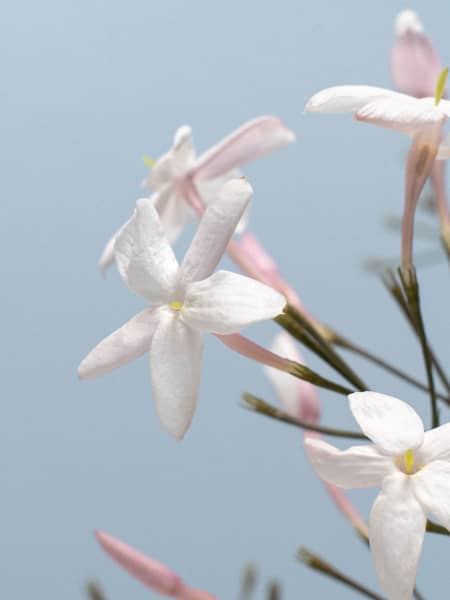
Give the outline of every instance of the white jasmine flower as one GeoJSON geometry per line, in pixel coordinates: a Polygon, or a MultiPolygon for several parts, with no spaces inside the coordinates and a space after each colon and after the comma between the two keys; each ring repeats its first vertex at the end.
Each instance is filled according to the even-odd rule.
{"type": "Polygon", "coordinates": [[[93,378],[106,373],[149,351],[151,355],[152,388],[158,414],[167,430],[180,439],[189,427],[197,402],[203,347],[203,333],[231,334],[254,322],[273,318],[283,311],[286,298],[268,286],[248,277],[225,271],[213,272],[221,258],[240,218],[252,195],[252,187],[242,179],[234,179],[224,185],[216,201],[209,205],[180,267],[165,235],[153,203],[150,199],[139,200],[134,215],[122,229],[115,243],[115,256],[120,274],[128,286],[150,303],[151,307],[141,312],[95,347],[79,366],[79,376],[83,379],[93,378]]]}
{"type": "Polygon", "coordinates": [[[444,70],[438,80],[435,97],[419,98],[381,88],[362,85],[347,85],[328,88],[319,92],[310,98],[305,107],[305,112],[335,113],[348,112],[353,114],[356,120],[374,124],[397,131],[412,137],[412,141],[406,165],[404,213],[402,227],[402,267],[406,275],[412,271],[413,265],[412,252],[415,209],[421,192],[439,151],[439,158],[450,158],[450,152],[445,144],[440,147],[442,128],[450,113],[450,101],[442,99],[448,70],[444,70]]]}
{"type": "Polygon", "coordinates": [[[308,457],[321,478],[328,482],[344,488],[359,488],[380,486],[381,490],[371,510],[369,526],[370,545],[379,579],[390,600],[410,600],[412,597],[418,563],[425,532],[427,513],[431,515],[445,527],[450,530],[450,423],[425,432],[422,421],[412,407],[397,398],[373,392],[357,392],[349,396],[351,410],[362,430],[375,444],[354,446],[344,452],[316,438],[305,438],[305,445],[308,457]]]}
{"type": "MultiPolygon", "coordinates": [[[[187,223],[193,219],[195,208],[199,213],[216,197],[219,190],[228,179],[236,177],[238,168],[294,141],[295,136],[278,118],[271,116],[263,116],[247,122],[200,156],[196,157],[190,126],[182,126],[176,131],[172,147],[152,165],[150,176],[145,180],[145,185],[157,193],[152,197],[169,241],[173,243],[179,236],[187,223]]],[[[98,265],[104,274],[109,266],[114,263],[114,240],[118,231],[104,248],[98,265]]],[[[245,211],[236,227],[236,233],[243,233],[248,219],[248,212],[245,211]]]]}

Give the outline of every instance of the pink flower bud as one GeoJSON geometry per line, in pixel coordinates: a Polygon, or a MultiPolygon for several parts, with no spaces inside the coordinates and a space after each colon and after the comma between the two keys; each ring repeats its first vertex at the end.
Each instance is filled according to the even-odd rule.
{"type": "Polygon", "coordinates": [[[416,14],[410,10],[405,10],[398,15],[395,26],[396,36],[396,41],[391,53],[391,73],[393,81],[399,91],[419,98],[434,96],[436,83],[442,68],[439,56],[429,39],[424,32],[422,24],[416,14]]]}
{"type": "Polygon", "coordinates": [[[98,541],[107,554],[134,577],[151,589],[159,594],[175,598],[179,600],[215,600],[215,597],[206,592],[188,587],[177,574],[161,563],[146,556],[119,540],[105,533],[98,531],[96,535],[98,541]]]}

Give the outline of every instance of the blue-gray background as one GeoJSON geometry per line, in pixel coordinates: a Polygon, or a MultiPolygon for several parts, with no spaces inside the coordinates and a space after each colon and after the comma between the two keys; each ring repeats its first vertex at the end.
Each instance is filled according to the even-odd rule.
{"type": "MultiPolygon", "coordinates": [[[[146,169],[141,155],[157,156],[168,147],[177,125],[191,123],[200,151],[246,120],[268,112],[279,116],[297,132],[298,143],[244,170],[255,188],[252,227],[269,247],[312,311],[350,336],[424,377],[418,346],[376,278],[361,271],[361,260],[367,255],[398,255],[398,239],[380,226],[382,215],[402,210],[402,164],[407,142],[398,135],[352,122],[348,117],[302,116],[304,101],[321,87],[347,82],[390,86],[388,60],[394,18],[403,2],[320,1],[245,2],[60,0],[2,0],[0,21],[1,125],[2,364],[0,440],[1,506],[0,598],[82,599],[85,578],[98,577],[111,599],[149,597],[149,592],[115,565],[99,550],[92,533],[99,527],[174,567],[190,582],[228,600],[237,596],[240,565],[250,560],[258,564],[263,579],[281,578],[287,598],[316,597],[351,598],[353,593],[301,567],[293,556],[300,543],[319,552],[341,569],[376,587],[370,556],[331,503],[305,461],[298,431],[248,413],[237,405],[243,389],[274,399],[259,366],[235,356],[211,338],[206,345],[200,403],[191,429],[181,445],[169,437],[157,423],[150,391],[147,357],[94,382],[80,383],[75,376],[78,362],[92,346],[142,307],[140,299],[131,295],[113,271],[106,282],[101,280],[95,265],[104,241],[131,211],[146,169]]],[[[448,353],[448,274],[442,261],[421,274],[430,333],[437,348],[448,353]]],[[[448,541],[433,537],[426,540],[418,583],[432,600],[447,597],[448,541]]],[[[450,61],[449,7],[443,2],[414,2],[445,61],[450,61]]],[[[428,419],[427,398],[356,360],[373,388],[410,399],[428,419]]],[[[344,398],[323,392],[324,422],[354,427],[344,398]]],[[[268,323],[248,333],[268,345],[276,327],[268,323]]],[[[365,516],[376,491],[351,493],[365,516]]],[[[315,359],[310,364],[327,372],[315,359]]]]}

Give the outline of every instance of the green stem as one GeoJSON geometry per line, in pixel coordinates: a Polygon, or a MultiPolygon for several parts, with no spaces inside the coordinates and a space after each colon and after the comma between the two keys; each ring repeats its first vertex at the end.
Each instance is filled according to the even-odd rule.
{"type": "Polygon", "coordinates": [[[368,439],[364,434],[357,432],[332,428],[315,424],[293,417],[282,411],[258,397],[246,392],[242,397],[245,408],[271,418],[300,428],[306,430],[318,432],[330,436],[364,440],[368,439]]]}
{"type": "Polygon", "coordinates": [[[303,336],[306,332],[310,339],[314,341],[319,353],[320,350],[322,357],[336,370],[359,390],[364,391],[370,388],[366,385],[362,380],[340,356],[333,347],[330,342],[325,339],[321,333],[298,309],[293,306],[288,304],[285,309],[285,313],[298,326],[298,330],[303,331],[303,336]]]}
{"type": "MultiPolygon", "coordinates": [[[[378,356],[373,353],[349,340],[340,334],[333,332],[334,336],[334,343],[364,358],[408,383],[421,390],[429,394],[429,389],[427,385],[378,356]]],[[[436,397],[450,405],[450,398],[440,393],[436,393],[436,397]]]]}
{"type": "MultiPolygon", "coordinates": [[[[419,333],[417,329],[416,323],[409,310],[407,302],[400,287],[397,282],[392,270],[388,269],[382,276],[382,280],[385,286],[399,305],[405,317],[418,337],[419,337],[419,333]]],[[[436,371],[442,383],[448,392],[450,393],[450,381],[447,376],[435,353],[429,345],[428,347],[428,351],[436,371]]]]}
{"type": "Polygon", "coordinates": [[[432,422],[432,428],[439,427],[439,414],[437,406],[437,401],[434,383],[432,360],[429,352],[429,348],[420,306],[420,296],[418,283],[415,271],[410,269],[406,274],[400,267],[399,275],[411,314],[415,322],[421,344],[430,395],[432,422]]]}
{"type": "Polygon", "coordinates": [[[302,547],[298,552],[298,559],[310,568],[338,581],[373,600],[385,600],[385,599],[360,583],[346,575],[324,560],[319,556],[302,547]]]}
{"type": "Polygon", "coordinates": [[[429,532],[441,535],[450,536],[450,531],[449,531],[444,527],[429,520],[428,519],[426,526],[426,531],[429,532]]]}
{"type": "Polygon", "coordinates": [[[103,591],[98,583],[94,581],[88,581],[86,585],[86,591],[87,595],[90,600],[106,600],[106,597],[103,591]]]}

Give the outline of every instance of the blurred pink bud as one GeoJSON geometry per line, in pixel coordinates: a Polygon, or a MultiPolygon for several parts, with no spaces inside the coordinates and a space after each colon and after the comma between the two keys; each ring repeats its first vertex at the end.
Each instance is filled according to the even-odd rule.
{"type": "Polygon", "coordinates": [[[233,334],[225,335],[215,334],[218,339],[228,347],[238,353],[246,357],[261,363],[266,366],[288,373],[295,369],[295,362],[287,358],[282,357],[266,349],[245,337],[240,334],[233,334]]]}
{"type": "Polygon", "coordinates": [[[186,585],[179,576],[164,565],[146,556],[119,540],[105,533],[98,531],[96,535],[98,541],[107,554],[133,576],[146,586],[159,594],[175,598],[179,600],[216,600],[215,597],[206,592],[192,588],[186,585]]]}
{"type": "Polygon", "coordinates": [[[295,141],[295,134],[283,124],[279,118],[272,116],[262,116],[246,123],[236,130],[198,158],[188,173],[193,181],[199,181],[211,179],[221,176],[228,172],[249,162],[261,158],[267,154],[295,141]]]}
{"type": "Polygon", "coordinates": [[[439,56],[428,37],[424,32],[423,26],[416,13],[410,10],[404,10],[397,17],[395,25],[396,41],[391,53],[391,73],[394,84],[399,91],[420,98],[434,96],[436,83],[442,68],[439,56]]]}
{"type": "MultiPolygon", "coordinates": [[[[266,372],[281,405],[283,406],[287,413],[296,418],[313,423],[317,423],[320,417],[320,405],[318,392],[316,387],[309,382],[296,378],[289,374],[274,369],[266,366],[266,372]]],[[[271,348],[272,352],[302,364],[305,362],[291,336],[285,332],[280,332],[275,338],[271,348]]]]}

